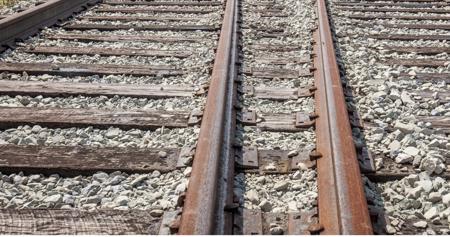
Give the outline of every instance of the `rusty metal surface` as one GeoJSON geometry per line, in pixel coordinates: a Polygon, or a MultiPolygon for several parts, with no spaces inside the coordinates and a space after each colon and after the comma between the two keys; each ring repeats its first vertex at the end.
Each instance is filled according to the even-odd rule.
{"type": "Polygon", "coordinates": [[[294,153],[290,150],[271,150],[259,149],[256,147],[243,147],[240,153],[236,153],[236,163],[239,170],[246,172],[257,172],[261,174],[282,174],[291,173],[303,167],[313,168],[316,164],[316,161],[311,159],[310,151],[304,150],[306,151],[299,150],[294,153]]]}
{"type": "Polygon", "coordinates": [[[318,229],[313,225],[317,225],[317,210],[303,211],[297,212],[281,213],[263,212],[257,209],[241,209],[235,216],[235,222],[233,234],[238,235],[308,235],[318,233],[313,230],[318,229]],[[275,226],[279,228],[279,230],[275,231],[270,230],[275,226]]]}
{"type": "Polygon", "coordinates": [[[325,0],[317,0],[319,23],[319,27],[315,34],[315,47],[316,56],[313,61],[316,68],[314,72],[316,88],[316,110],[319,116],[316,121],[317,151],[323,156],[317,160],[318,175],[319,203],[319,220],[324,229],[321,234],[372,234],[372,228],[362,183],[361,176],[354,143],[353,142],[347,110],[334,49],[325,0]]]}
{"type": "Polygon", "coordinates": [[[81,11],[85,6],[96,3],[100,0],[49,0],[49,1],[19,13],[10,16],[0,20],[0,27],[1,31],[0,38],[0,52],[6,49],[6,46],[13,47],[15,43],[16,39],[23,39],[38,32],[40,28],[53,25],[58,22],[58,20],[66,18],[70,16],[75,12],[81,11]]]}
{"type": "Polygon", "coordinates": [[[225,119],[231,112],[227,106],[232,98],[227,96],[227,87],[229,90],[229,81],[233,76],[229,69],[229,65],[232,61],[233,49],[234,44],[232,42],[236,39],[234,27],[235,24],[236,0],[227,0],[220,37],[216,54],[216,58],[212,73],[210,86],[196,150],[195,156],[192,168],[192,172],[184,204],[179,230],[178,234],[209,234],[216,233],[217,224],[216,219],[220,215],[217,201],[219,198],[217,193],[220,173],[219,168],[223,161],[220,160],[222,156],[224,139],[223,136],[225,128],[225,119]]]}

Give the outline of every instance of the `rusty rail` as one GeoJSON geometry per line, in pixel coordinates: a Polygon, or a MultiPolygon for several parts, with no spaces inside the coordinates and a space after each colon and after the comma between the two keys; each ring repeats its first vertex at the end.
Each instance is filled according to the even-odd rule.
{"type": "Polygon", "coordinates": [[[50,0],[46,2],[19,13],[12,15],[0,20],[0,27],[1,31],[0,38],[0,53],[8,47],[12,47],[15,45],[15,41],[19,39],[24,39],[38,32],[40,28],[50,26],[56,23],[60,20],[69,17],[75,12],[83,10],[87,6],[101,1],[99,0],[50,0]]]}
{"type": "Polygon", "coordinates": [[[315,95],[316,105],[316,110],[319,116],[316,122],[317,150],[322,156],[317,161],[319,198],[318,202],[319,212],[319,221],[323,228],[322,234],[372,234],[372,227],[370,219],[355,148],[352,137],[351,129],[336,58],[327,12],[325,0],[317,0],[317,10],[319,22],[318,29],[315,33],[315,50],[314,65],[316,69],[314,73],[316,87],[318,88],[315,95]]]}
{"type": "Polygon", "coordinates": [[[192,168],[192,172],[183,208],[178,234],[211,234],[220,232],[220,224],[223,220],[223,209],[219,203],[222,198],[218,196],[218,191],[221,181],[219,177],[227,174],[222,169],[221,165],[228,163],[222,159],[229,159],[223,153],[226,134],[230,130],[225,128],[231,112],[228,105],[233,98],[229,96],[230,82],[234,74],[230,69],[230,65],[234,60],[232,56],[235,50],[233,42],[236,38],[236,33],[234,29],[237,5],[236,0],[228,0],[227,2],[217,50],[212,75],[197,146],[192,168]]]}

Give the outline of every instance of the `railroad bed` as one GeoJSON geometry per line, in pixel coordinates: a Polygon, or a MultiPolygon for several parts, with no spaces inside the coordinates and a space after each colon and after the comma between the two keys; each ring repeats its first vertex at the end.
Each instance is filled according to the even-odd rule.
{"type": "Polygon", "coordinates": [[[305,0],[259,1],[252,0],[200,1],[50,0],[0,20],[0,29],[8,33],[0,36],[2,51],[0,63],[0,220],[0,233],[34,234],[297,234],[448,233],[450,190],[447,183],[449,163],[447,26],[450,8],[447,3],[430,0],[342,2],[305,0]]]}
{"type": "Polygon", "coordinates": [[[449,94],[449,41],[450,6],[447,1],[412,1],[332,1],[330,7],[336,31],[343,75],[349,86],[349,103],[355,112],[354,121],[360,126],[353,129],[356,143],[360,150],[365,176],[366,192],[371,213],[375,221],[375,232],[393,234],[449,234],[450,198],[448,181],[450,168],[449,137],[449,117],[450,113],[449,94]]]}
{"type": "Polygon", "coordinates": [[[6,50],[2,55],[0,82],[2,89],[0,101],[1,119],[2,186],[1,201],[3,220],[22,220],[8,227],[3,226],[1,232],[18,233],[108,233],[113,234],[148,233],[155,234],[169,232],[168,226],[160,228],[163,214],[179,211],[189,178],[212,66],[223,12],[223,3],[218,1],[203,3],[182,2],[174,5],[169,2],[155,5],[151,4],[141,6],[136,2],[105,1],[92,7],[55,27],[48,28],[21,43],[13,50],[6,50]],[[78,222],[67,229],[56,228],[53,232],[42,228],[35,221],[46,221],[57,227],[74,221],[78,222]],[[74,218],[54,219],[68,215],[74,218]],[[95,228],[89,226],[94,222],[95,228]]]}

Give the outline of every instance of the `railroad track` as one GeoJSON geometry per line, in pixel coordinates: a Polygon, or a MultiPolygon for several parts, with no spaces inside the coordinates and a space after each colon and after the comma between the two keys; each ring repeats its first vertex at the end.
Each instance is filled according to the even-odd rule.
{"type": "MultiPolygon", "coordinates": [[[[327,18],[327,1],[197,1],[73,1],[53,0],[0,20],[0,29],[8,33],[0,36],[3,52],[0,64],[0,155],[2,180],[0,233],[21,234],[99,234],[369,234],[374,233],[411,233],[404,229],[424,230],[417,223],[425,219],[433,231],[445,227],[437,219],[418,216],[406,221],[384,204],[394,194],[386,189],[401,182],[412,182],[416,193],[422,193],[429,181],[438,188],[433,191],[443,196],[450,192],[442,181],[417,172],[426,169],[412,162],[416,157],[397,154],[415,152],[413,138],[421,149],[420,133],[432,138],[436,148],[429,153],[446,156],[445,147],[448,143],[448,105],[446,98],[448,61],[445,41],[434,47],[427,40],[446,40],[447,3],[428,0],[329,3],[332,19],[327,18]],[[369,89],[385,83],[380,71],[369,71],[372,64],[388,72],[389,82],[396,80],[439,83],[444,82],[439,91],[413,86],[393,94],[389,83],[389,95],[384,89],[369,98],[397,98],[400,107],[411,108],[407,103],[430,103],[430,98],[439,99],[434,112],[421,112],[416,127],[394,117],[411,115],[411,111],[396,113],[386,122],[385,111],[373,104],[375,115],[364,104],[369,89]],[[381,130],[391,137],[399,130],[411,136],[406,145],[401,140],[397,152],[384,152],[370,141],[381,130]],[[369,61],[357,62],[346,53],[362,45],[346,37],[368,37],[369,48],[356,55],[369,57],[369,61]],[[374,84],[358,83],[358,74],[365,70],[376,77],[374,84]],[[421,38],[425,48],[413,44],[400,47],[394,42],[413,41],[421,38]],[[418,29],[429,30],[436,34],[411,35],[418,29]],[[333,46],[332,29],[336,30],[337,46],[333,46]],[[398,32],[399,27],[409,30],[408,34],[398,32]],[[391,15],[393,9],[403,14],[391,15]],[[341,82],[340,71],[346,84],[341,82]]],[[[448,172],[437,161],[434,172],[445,178],[448,172]]],[[[444,200],[434,197],[421,216],[444,200]]]]}
{"type": "Polygon", "coordinates": [[[348,100],[354,113],[354,123],[358,126],[354,130],[363,170],[365,175],[366,191],[376,233],[401,234],[444,234],[448,233],[448,185],[439,185],[449,179],[450,157],[448,150],[449,135],[448,78],[449,74],[448,39],[450,5],[445,1],[435,1],[403,0],[401,1],[332,1],[330,8],[336,32],[343,77],[349,85],[347,93],[352,95],[348,100]],[[431,188],[425,184],[433,183],[431,188]]]}

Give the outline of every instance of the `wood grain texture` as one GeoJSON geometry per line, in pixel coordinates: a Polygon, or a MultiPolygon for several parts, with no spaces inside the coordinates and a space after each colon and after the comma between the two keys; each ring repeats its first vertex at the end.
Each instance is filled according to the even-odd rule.
{"type": "MultiPolygon", "coordinates": [[[[183,21],[201,21],[202,18],[186,17],[166,17],[146,16],[83,16],[79,18],[82,19],[92,21],[120,21],[124,22],[135,21],[178,21],[176,22],[183,21]]],[[[148,2],[146,3],[150,3],[152,2],[148,2]]]]}
{"type": "Polygon", "coordinates": [[[184,58],[189,57],[192,53],[188,51],[166,50],[149,49],[133,48],[123,48],[117,49],[92,47],[88,48],[84,47],[70,47],[66,46],[62,47],[44,46],[40,47],[25,48],[24,51],[29,53],[44,54],[76,55],[90,55],[113,56],[120,56],[124,55],[129,56],[135,56],[158,57],[169,57],[184,58]]]}
{"type": "Polygon", "coordinates": [[[134,29],[134,30],[157,31],[195,31],[199,30],[206,31],[215,31],[219,29],[215,26],[209,25],[149,25],[138,26],[128,25],[114,25],[92,24],[87,23],[85,24],[82,23],[78,24],[71,24],[63,27],[67,30],[95,30],[104,31],[125,30],[134,29]]]}
{"type": "Polygon", "coordinates": [[[287,79],[296,79],[300,77],[306,76],[310,76],[311,74],[309,70],[304,68],[297,70],[288,69],[280,68],[270,68],[264,67],[266,68],[260,67],[262,68],[252,67],[246,67],[243,69],[243,73],[257,78],[263,78],[272,79],[276,78],[287,79]]]}
{"type": "Polygon", "coordinates": [[[40,173],[48,175],[56,173],[66,176],[87,175],[91,175],[99,171],[110,172],[119,171],[131,173],[148,173],[157,170],[161,172],[168,172],[176,169],[177,162],[180,155],[180,149],[153,149],[128,147],[122,148],[113,147],[107,148],[101,148],[85,146],[44,146],[0,145],[0,171],[6,173],[23,172],[27,174],[31,174],[40,173]],[[160,155],[159,152],[164,152],[165,156],[160,155]]]}
{"type": "Polygon", "coordinates": [[[223,4],[219,1],[125,1],[111,0],[107,0],[103,3],[110,5],[137,5],[158,6],[219,6],[223,4]]]}
{"type": "Polygon", "coordinates": [[[159,86],[128,84],[119,84],[115,83],[111,84],[89,83],[52,82],[19,81],[7,80],[0,80],[0,94],[12,96],[21,95],[36,96],[40,95],[53,97],[82,96],[106,96],[108,97],[121,96],[143,98],[156,99],[178,97],[188,97],[193,96],[195,92],[194,88],[187,86],[173,86],[167,85],[159,86]]]}
{"type": "Polygon", "coordinates": [[[405,41],[418,40],[439,40],[441,41],[446,40],[450,40],[450,36],[448,35],[439,35],[435,34],[431,35],[427,35],[399,34],[373,34],[368,36],[371,38],[386,40],[401,40],[405,41]]]}
{"type": "Polygon", "coordinates": [[[183,71],[172,66],[164,65],[147,65],[143,66],[137,65],[125,65],[103,64],[87,64],[65,63],[54,64],[52,63],[0,63],[0,72],[6,72],[19,73],[26,72],[30,75],[36,75],[45,74],[67,76],[105,75],[122,75],[145,76],[174,76],[183,75],[183,71]]]}
{"type": "Polygon", "coordinates": [[[133,13],[169,13],[190,14],[206,14],[214,12],[216,10],[210,9],[206,9],[184,8],[175,8],[171,9],[167,8],[163,9],[159,8],[145,7],[111,7],[106,6],[93,10],[96,12],[112,12],[133,13]]]}
{"type": "Polygon", "coordinates": [[[103,35],[105,34],[100,35],[78,34],[57,34],[53,35],[48,35],[46,38],[54,40],[77,40],[83,42],[142,42],[163,42],[167,43],[178,42],[196,42],[201,40],[200,38],[188,37],[171,37],[149,36],[127,35],[121,35],[123,36],[115,35],[103,35]]]}
{"type": "Polygon", "coordinates": [[[71,109],[32,107],[0,107],[0,128],[9,128],[27,124],[35,124],[47,127],[81,127],[90,126],[104,128],[112,126],[127,129],[135,128],[144,129],[152,129],[164,126],[168,128],[180,128],[187,127],[189,121],[190,113],[181,111],[124,111],[118,110],[114,111],[110,111],[95,109],[71,109]]]}
{"type": "Polygon", "coordinates": [[[99,210],[91,212],[72,209],[65,210],[59,209],[0,209],[0,234],[15,234],[28,235],[32,234],[59,235],[70,235],[115,234],[150,234],[154,235],[158,234],[161,219],[152,217],[147,210],[128,210],[124,211],[116,210],[99,210]]]}

